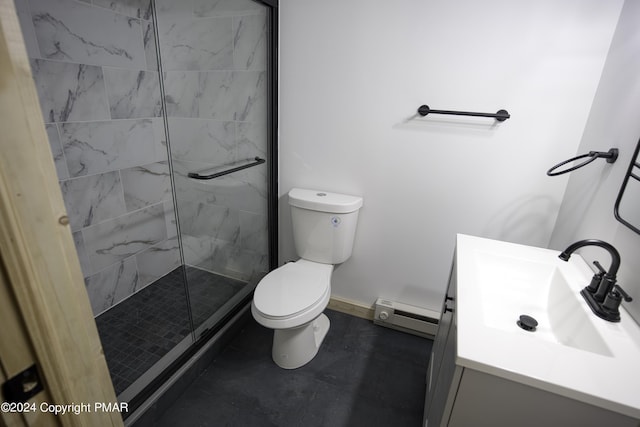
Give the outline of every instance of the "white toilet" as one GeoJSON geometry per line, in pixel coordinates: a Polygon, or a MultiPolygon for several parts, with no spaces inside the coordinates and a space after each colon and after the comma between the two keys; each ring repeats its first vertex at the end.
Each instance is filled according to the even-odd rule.
{"type": "Polygon", "coordinates": [[[289,193],[289,203],[291,209],[293,232],[296,250],[301,259],[296,262],[290,262],[270,272],[257,284],[251,309],[254,319],[263,326],[274,329],[272,356],[277,365],[286,369],[295,369],[311,361],[316,354],[329,328],[329,319],[322,313],[329,302],[331,291],[330,283],[334,265],[344,262],[351,256],[359,211],[363,201],[361,197],[303,189],[292,189],[289,193]]]}

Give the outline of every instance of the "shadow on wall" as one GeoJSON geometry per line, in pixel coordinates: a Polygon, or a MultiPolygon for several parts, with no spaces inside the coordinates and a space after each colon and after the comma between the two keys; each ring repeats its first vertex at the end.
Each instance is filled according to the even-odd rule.
{"type": "Polygon", "coordinates": [[[441,133],[446,133],[454,135],[470,135],[486,137],[490,137],[500,128],[500,122],[492,119],[482,118],[478,118],[458,117],[449,119],[432,117],[427,116],[423,117],[416,113],[393,125],[392,128],[396,130],[423,131],[437,131],[441,133]]]}
{"type": "Polygon", "coordinates": [[[548,212],[557,212],[560,206],[547,196],[526,196],[515,200],[499,209],[483,229],[483,236],[495,239],[544,247],[548,245],[549,236],[541,235],[540,230],[552,230],[555,218],[550,216],[548,212]]]}
{"type": "MultiPolygon", "coordinates": [[[[440,313],[442,308],[441,302],[445,296],[439,289],[445,289],[448,282],[449,276],[446,277],[447,282],[443,283],[428,283],[433,282],[433,278],[428,275],[423,278],[421,283],[413,284],[401,282],[394,284],[393,295],[388,297],[383,294],[378,297],[431,310],[440,313]]],[[[454,255],[450,254],[450,260],[452,260],[454,255]]],[[[451,261],[447,267],[451,268],[451,261]]],[[[372,306],[376,301],[371,301],[372,306]]]]}
{"type": "MultiPolygon", "coordinates": [[[[607,167],[603,169],[600,173],[587,175],[582,176],[582,184],[578,186],[573,186],[572,190],[575,194],[570,198],[564,197],[563,202],[565,205],[559,214],[552,235],[557,234],[557,230],[563,230],[562,234],[566,236],[576,235],[578,229],[585,221],[589,212],[601,189],[612,169],[607,167]],[[570,212],[571,216],[563,215],[563,212],[570,212]]],[[[612,199],[611,212],[613,218],[613,201],[612,199]]],[[[581,173],[578,171],[570,173],[581,173]]]]}

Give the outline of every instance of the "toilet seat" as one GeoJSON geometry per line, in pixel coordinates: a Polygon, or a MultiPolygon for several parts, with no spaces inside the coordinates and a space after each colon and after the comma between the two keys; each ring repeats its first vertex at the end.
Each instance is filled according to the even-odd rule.
{"type": "Polygon", "coordinates": [[[314,319],[324,310],[330,297],[330,283],[333,265],[323,264],[305,260],[300,260],[296,262],[286,264],[272,271],[261,280],[255,289],[252,307],[252,311],[257,321],[265,326],[278,329],[296,327],[314,319]]]}

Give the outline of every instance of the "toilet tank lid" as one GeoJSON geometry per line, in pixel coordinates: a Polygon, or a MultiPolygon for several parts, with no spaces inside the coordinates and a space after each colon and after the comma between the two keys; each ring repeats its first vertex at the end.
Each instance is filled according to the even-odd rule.
{"type": "Polygon", "coordinates": [[[362,197],[328,192],[324,191],[306,189],[294,188],[289,191],[289,205],[310,210],[334,213],[348,213],[356,211],[363,205],[363,201],[362,197]]]}

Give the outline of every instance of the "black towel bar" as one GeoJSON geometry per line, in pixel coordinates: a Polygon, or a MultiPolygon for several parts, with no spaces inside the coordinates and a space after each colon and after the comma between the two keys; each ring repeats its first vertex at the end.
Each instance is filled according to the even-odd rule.
{"type": "Polygon", "coordinates": [[[440,110],[436,110],[430,109],[429,105],[423,105],[418,108],[418,112],[421,116],[425,116],[429,114],[438,114],[453,115],[470,116],[485,117],[494,118],[498,121],[502,122],[510,118],[510,114],[506,110],[502,109],[495,113],[488,113],[470,112],[462,111],[440,110]]]}
{"type": "Polygon", "coordinates": [[[253,162],[226,170],[208,175],[201,175],[198,173],[188,173],[188,177],[195,179],[203,180],[207,180],[212,179],[219,177],[238,171],[252,167],[266,162],[266,160],[256,156],[253,160],[253,162]]]}

